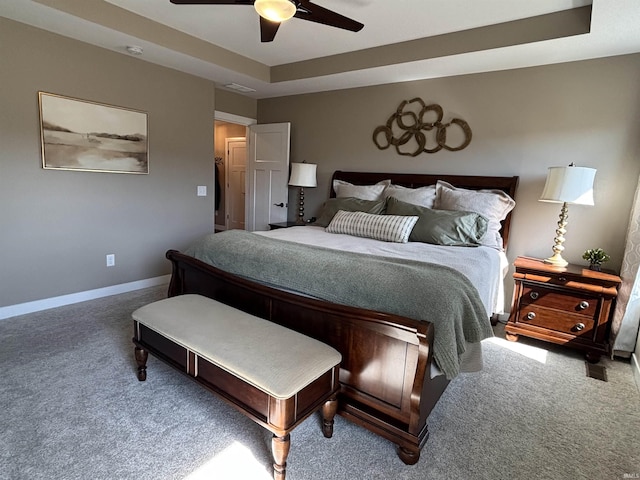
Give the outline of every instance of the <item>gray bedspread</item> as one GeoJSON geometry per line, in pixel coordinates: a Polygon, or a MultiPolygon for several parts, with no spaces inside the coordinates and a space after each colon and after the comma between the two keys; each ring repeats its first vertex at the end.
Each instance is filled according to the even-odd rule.
{"type": "Polygon", "coordinates": [[[434,323],[434,359],[449,380],[460,372],[460,356],[465,352],[465,342],[475,343],[492,336],[493,332],[484,307],[475,288],[464,275],[447,266],[340,251],[278,240],[240,230],[232,230],[208,235],[187,248],[184,253],[228,272],[260,282],[296,291],[334,303],[364,308],[434,323]]]}

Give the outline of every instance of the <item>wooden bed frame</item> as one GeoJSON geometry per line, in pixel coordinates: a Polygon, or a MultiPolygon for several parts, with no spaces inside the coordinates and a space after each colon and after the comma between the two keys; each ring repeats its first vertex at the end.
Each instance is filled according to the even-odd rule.
{"type": "MultiPolygon", "coordinates": [[[[335,304],[257,283],[228,273],[172,249],[166,255],[173,267],[169,296],[191,293],[201,294],[297,331],[335,347],[343,356],[340,372],[339,414],[398,445],[398,456],[405,464],[415,464],[419,459],[421,449],[428,437],[427,418],[449,382],[443,375],[432,378],[430,374],[434,328],[432,323],[389,314],[335,304]]],[[[333,178],[361,185],[371,184],[390,178],[392,183],[414,188],[434,184],[439,178],[463,189],[500,189],[514,198],[519,177],[494,177],[352,172],[335,171],[333,178]]],[[[511,214],[504,221],[501,233],[506,247],[509,235],[511,214]]],[[[329,195],[336,196],[332,188],[329,195]]]]}

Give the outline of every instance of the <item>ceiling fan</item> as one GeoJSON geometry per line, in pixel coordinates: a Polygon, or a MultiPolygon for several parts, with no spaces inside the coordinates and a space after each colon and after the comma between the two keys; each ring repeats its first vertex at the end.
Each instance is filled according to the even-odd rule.
{"type": "Polygon", "coordinates": [[[355,32],[359,31],[365,26],[361,23],[306,0],[169,0],[175,5],[253,5],[260,17],[261,42],[272,42],[281,23],[293,17],[355,32]]]}

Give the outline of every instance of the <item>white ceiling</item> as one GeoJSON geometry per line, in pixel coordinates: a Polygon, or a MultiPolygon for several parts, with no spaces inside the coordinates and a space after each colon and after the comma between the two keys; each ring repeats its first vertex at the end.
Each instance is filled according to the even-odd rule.
{"type": "Polygon", "coordinates": [[[283,64],[425,37],[523,18],[571,8],[575,5],[588,5],[592,0],[539,0],[535,1],[493,0],[437,0],[313,0],[318,4],[365,24],[363,30],[356,33],[338,29],[294,18],[281,26],[273,42],[263,43],[259,41],[259,18],[253,7],[241,6],[174,5],[167,0],[107,0],[108,2],[217,45],[270,66],[283,64]],[[469,4],[474,4],[476,8],[468,9],[469,4]]]}
{"type": "Polygon", "coordinates": [[[364,23],[362,32],[354,33],[293,18],[281,26],[273,42],[260,43],[258,16],[252,7],[240,5],[173,5],[167,0],[20,0],[0,0],[0,15],[63,35],[125,54],[127,45],[140,45],[144,50],[141,60],[167,66],[212,80],[221,86],[233,82],[256,89],[247,96],[260,98],[386,83],[533,66],[640,52],[640,0],[443,0],[315,0],[318,4],[364,23]],[[593,3],[590,33],[468,53],[414,59],[392,65],[370,65],[333,73],[278,82],[270,80],[268,72],[274,67],[356,51],[511,21],[585,6],[593,3]],[[160,42],[147,35],[136,36],[135,31],[151,31],[160,25],[171,28],[160,42]],[[238,59],[268,73],[260,75],[233,66],[238,59]],[[184,49],[192,36],[198,39],[198,52],[184,49]],[[120,23],[101,18],[103,12],[115,12],[120,23]],[[189,35],[170,35],[176,30],[189,35]],[[216,61],[226,55],[231,61],[216,61]]]}

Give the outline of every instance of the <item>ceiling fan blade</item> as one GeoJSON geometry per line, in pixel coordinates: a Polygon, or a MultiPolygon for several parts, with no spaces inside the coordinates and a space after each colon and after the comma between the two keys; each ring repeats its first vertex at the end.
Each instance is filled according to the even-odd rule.
{"type": "Polygon", "coordinates": [[[170,0],[171,3],[178,5],[253,5],[254,1],[252,0],[170,0]]]}
{"type": "Polygon", "coordinates": [[[273,22],[262,17],[259,17],[260,21],[261,42],[269,42],[273,41],[280,25],[281,24],[277,22],[273,22]]]}
{"type": "Polygon", "coordinates": [[[355,32],[360,31],[364,26],[363,24],[340,14],[336,12],[332,11],[306,0],[299,0],[298,10],[294,16],[301,19],[343,29],[355,32]]]}

